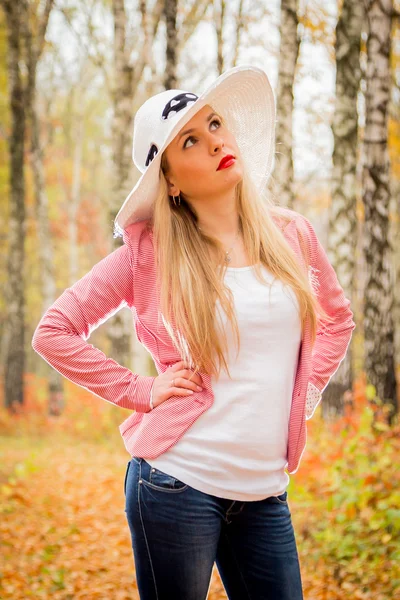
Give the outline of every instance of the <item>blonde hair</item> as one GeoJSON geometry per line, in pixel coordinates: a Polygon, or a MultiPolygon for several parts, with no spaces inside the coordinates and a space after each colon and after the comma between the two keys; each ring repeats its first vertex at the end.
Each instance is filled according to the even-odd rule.
{"type": "MultiPolygon", "coordinates": [[[[220,327],[217,322],[216,301],[220,303],[234,332],[237,351],[240,347],[240,338],[231,289],[224,284],[224,274],[226,269],[224,248],[217,238],[207,235],[198,229],[196,212],[182,194],[180,206],[175,206],[168,193],[168,184],[164,173],[168,173],[168,163],[163,153],[161,162],[159,191],[149,225],[153,230],[157,279],[160,296],[160,307],[162,320],[182,358],[196,371],[202,371],[219,377],[222,366],[231,378],[226,358],[228,344],[225,329],[220,327]]],[[[275,277],[291,287],[296,294],[299,305],[302,334],[307,314],[310,319],[312,344],[315,342],[319,317],[326,322],[333,321],[320,305],[310,282],[309,273],[305,271],[293,250],[272,218],[275,214],[287,224],[292,218],[269,198],[262,199],[248,174],[244,169],[243,179],[236,185],[236,199],[239,216],[239,221],[245,249],[259,281],[268,285],[262,274],[261,265],[265,266],[275,277]]]]}

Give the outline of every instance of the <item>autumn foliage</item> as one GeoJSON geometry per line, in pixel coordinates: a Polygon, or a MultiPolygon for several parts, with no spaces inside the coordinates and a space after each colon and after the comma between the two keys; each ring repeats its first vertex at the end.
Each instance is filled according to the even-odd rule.
{"type": "MultiPolygon", "coordinates": [[[[115,407],[67,381],[65,385],[66,402],[63,416],[46,417],[46,382],[29,375],[26,379],[27,402],[23,410],[11,416],[2,408],[0,413],[1,451],[0,484],[0,535],[1,541],[0,598],[18,600],[30,598],[138,600],[129,530],[125,519],[123,483],[128,456],[117,428],[129,412],[115,407]]],[[[310,600],[368,599],[381,600],[400,597],[400,472],[397,464],[400,451],[399,424],[389,428],[379,405],[368,403],[365,383],[360,379],[355,386],[351,404],[347,405],[345,416],[334,422],[323,422],[319,408],[307,424],[308,441],[298,472],[291,476],[288,497],[298,544],[302,573],[304,597],[310,600]]],[[[227,598],[215,567],[209,597],[213,600],[227,598]]]]}

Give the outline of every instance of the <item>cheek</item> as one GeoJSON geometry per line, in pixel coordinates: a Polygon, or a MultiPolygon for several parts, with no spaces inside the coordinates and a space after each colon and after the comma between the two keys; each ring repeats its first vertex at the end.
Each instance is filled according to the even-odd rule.
{"type": "Polygon", "coordinates": [[[215,174],[209,162],[200,159],[196,159],[193,155],[190,160],[186,160],[180,165],[178,177],[183,190],[186,186],[187,189],[197,188],[201,187],[203,182],[215,176],[215,174]]]}

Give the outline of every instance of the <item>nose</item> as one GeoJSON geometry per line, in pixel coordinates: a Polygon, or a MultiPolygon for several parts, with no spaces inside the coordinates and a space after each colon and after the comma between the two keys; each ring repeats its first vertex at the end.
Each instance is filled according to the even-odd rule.
{"type": "Polygon", "coordinates": [[[217,137],[214,135],[210,137],[210,141],[209,144],[211,151],[212,154],[215,154],[224,147],[224,142],[222,138],[217,137]]]}

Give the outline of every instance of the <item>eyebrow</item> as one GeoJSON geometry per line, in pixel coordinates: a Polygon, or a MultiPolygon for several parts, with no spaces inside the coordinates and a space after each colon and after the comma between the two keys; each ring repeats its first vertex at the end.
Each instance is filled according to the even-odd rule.
{"type": "MultiPolygon", "coordinates": [[[[182,132],[178,135],[177,141],[178,141],[185,135],[194,131],[194,128],[190,128],[182,132]]],[[[206,122],[208,122],[215,116],[219,116],[217,113],[213,112],[207,117],[206,122]]]]}

